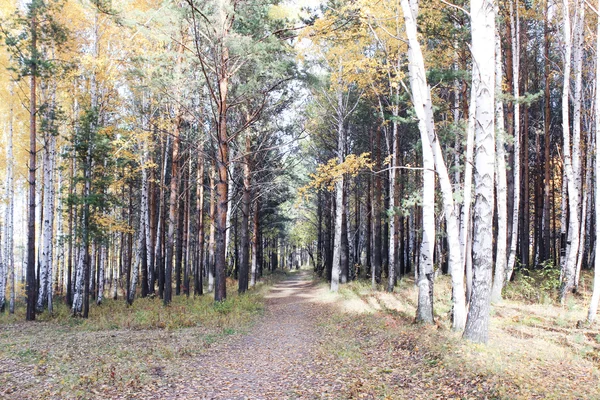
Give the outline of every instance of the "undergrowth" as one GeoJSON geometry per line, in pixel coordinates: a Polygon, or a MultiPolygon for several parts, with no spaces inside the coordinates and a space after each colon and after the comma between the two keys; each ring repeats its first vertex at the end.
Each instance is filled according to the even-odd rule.
{"type": "MultiPolygon", "coordinates": [[[[242,295],[237,294],[237,282],[231,279],[227,279],[227,299],[222,302],[215,302],[213,293],[206,293],[201,296],[186,295],[174,296],[170,305],[165,307],[161,299],[157,297],[136,298],[130,307],[122,297],[116,300],[105,298],[99,306],[91,298],[90,303],[89,319],[73,317],[70,309],[61,297],[55,297],[53,313],[44,312],[36,316],[36,320],[54,325],[73,328],[86,331],[118,330],[125,329],[135,330],[154,329],[176,329],[205,326],[232,327],[246,324],[257,314],[261,313],[263,309],[262,299],[265,287],[285,276],[285,272],[277,271],[264,277],[255,288],[242,295]]],[[[4,313],[0,314],[0,324],[12,324],[24,321],[26,309],[21,301],[17,306],[14,314],[4,313]]]]}
{"type": "Polygon", "coordinates": [[[560,269],[556,267],[551,263],[546,263],[540,268],[535,269],[523,268],[516,269],[514,280],[505,287],[503,295],[506,299],[531,303],[552,304],[556,302],[559,296],[560,280],[560,269]]]}

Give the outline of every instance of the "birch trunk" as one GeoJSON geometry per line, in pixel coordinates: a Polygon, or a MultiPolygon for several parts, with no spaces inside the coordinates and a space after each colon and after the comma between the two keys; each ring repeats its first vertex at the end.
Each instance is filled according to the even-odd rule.
{"type": "Polygon", "coordinates": [[[460,242],[462,265],[466,272],[466,296],[467,302],[470,298],[472,289],[472,272],[470,259],[472,254],[466,249],[470,246],[468,242],[472,239],[469,233],[472,226],[471,217],[472,193],[473,169],[473,159],[474,137],[475,129],[474,125],[475,121],[476,101],[475,102],[476,94],[472,84],[470,95],[470,100],[467,125],[467,136],[464,183],[463,198],[463,206],[461,212],[460,242]]]}
{"type": "Polygon", "coordinates": [[[98,266],[99,270],[98,277],[98,295],[96,301],[97,305],[101,304],[103,300],[104,290],[105,272],[107,260],[107,248],[106,244],[102,243],[100,249],[100,261],[98,266]]]}
{"type": "Polygon", "coordinates": [[[496,75],[495,80],[496,84],[495,91],[497,97],[495,114],[496,118],[496,171],[497,183],[496,187],[497,205],[497,223],[496,254],[495,271],[491,299],[492,302],[498,302],[502,300],[502,290],[505,283],[506,274],[505,269],[507,262],[507,237],[508,221],[507,198],[507,183],[504,135],[504,107],[501,100],[503,75],[502,66],[502,52],[500,36],[498,30],[496,30],[495,40],[496,46],[496,75]]]}
{"type": "MultiPolygon", "coordinates": [[[[388,279],[387,292],[393,292],[396,281],[396,262],[395,257],[396,253],[395,238],[396,240],[395,213],[395,193],[396,171],[397,157],[398,125],[395,119],[392,122],[392,136],[390,152],[391,156],[389,174],[389,207],[388,216],[389,220],[388,251],[388,279]]],[[[394,117],[398,117],[398,106],[393,106],[392,112],[394,117]]]]}
{"type": "Polygon", "coordinates": [[[495,47],[489,45],[495,41],[495,9],[493,0],[471,0],[471,23],[473,66],[473,82],[477,95],[475,126],[476,142],[474,173],[475,183],[475,193],[473,243],[473,290],[464,334],[465,338],[475,342],[487,342],[490,312],[490,301],[493,260],[493,230],[494,196],[495,137],[494,124],[494,109],[495,73],[494,69],[495,47]]]}
{"type": "Polygon", "coordinates": [[[577,247],[573,249],[573,240],[571,249],[575,254],[575,271],[573,277],[573,285],[572,290],[576,291],[578,286],[579,271],[583,254],[582,244],[584,243],[585,235],[585,217],[587,209],[586,198],[586,192],[582,190],[582,176],[585,172],[582,170],[581,155],[581,112],[583,93],[582,94],[583,86],[582,78],[583,72],[583,42],[585,10],[585,5],[580,0],[577,5],[574,30],[573,34],[575,39],[573,52],[574,54],[574,68],[575,86],[573,110],[573,136],[572,159],[575,188],[577,197],[578,213],[580,216],[580,223],[579,230],[573,234],[578,235],[577,247]]]}
{"type": "MultiPolygon", "coordinates": [[[[143,229],[139,229],[137,233],[138,235],[135,256],[133,262],[133,267],[131,272],[130,285],[129,287],[127,301],[129,305],[133,304],[135,297],[138,279],[139,275],[142,258],[142,252],[145,251],[144,243],[144,239],[145,233],[143,229]]],[[[165,287],[165,293],[166,291],[166,285],[165,287]]]]}
{"type": "Polygon", "coordinates": [[[452,281],[453,329],[460,332],[464,327],[466,316],[466,304],[464,286],[464,268],[461,255],[459,221],[457,217],[452,186],[441,148],[435,132],[433,109],[430,90],[428,86],[426,90],[425,112],[428,124],[428,134],[430,142],[432,146],[434,161],[442,194],[443,209],[445,215],[449,257],[448,261],[449,265],[449,269],[452,281]]]}
{"type": "Polygon", "coordinates": [[[52,313],[52,280],[53,258],[53,239],[54,217],[54,197],[55,193],[54,186],[54,165],[55,155],[56,137],[49,133],[46,138],[46,150],[44,154],[44,166],[43,170],[44,182],[43,206],[42,247],[42,253],[40,271],[40,282],[37,301],[37,312],[42,312],[45,306],[52,313]]]}
{"type": "Polygon", "coordinates": [[[511,39],[512,51],[513,86],[514,128],[514,162],[513,166],[514,184],[514,195],[511,234],[510,248],[506,271],[505,281],[507,282],[511,279],[515,264],[518,238],[520,195],[520,172],[521,168],[520,163],[520,105],[518,101],[519,97],[519,82],[520,52],[519,43],[520,39],[519,16],[518,3],[515,11],[514,5],[512,0],[510,0],[511,39]]]}
{"type": "MultiPolygon", "coordinates": [[[[3,259],[5,267],[8,270],[10,287],[10,297],[9,312],[14,315],[16,292],[15,280],[14,247],[14,170],[13,147],[13,104],[11,100],[10,104],[9,127],[6,148],[6,155],[7,159],[6,170],[6,198],[7,204],[6,209],[3,240],[4,238],[4,254],[3,259]]],[[[0,293],[0,309],[4,308],[3,304],[5,297],[5,293],[0,293]]],[[[13,92],[13,89],[11,84],[11,96],[13,92]]]]}
{"type": "MultiPolygon", "coordinates": [[[[562,263],[562,279],[560,291],[560,299],[563,305],[568,292],[573,289],[574,284],[577,254],[579,246],[579,196],[573,163],[572,164],[569,122],[569,101],[572,45],[571,38],[571,28],[569,0],[563,0],[564,25],[563,29],[565,45],[564,74],[562,99],[563,143],[563,148],[564,166],[567,185],[569,216],[569,224],[566,253],[562,263]]],[[[578,124],[578,121],[574,121],[574,126],[578,124]]],[[[572,152],[576,152],[574,148],[572,152]]]]}
{"type": "Polygon", "coordinates": [[[433,323],[433,251],[435,244],[435,217],[434,213],[435,193],[434,156],[428,131],[430,122],[426,113],[425,106],[428,98],[427,93],[428,89],[424,67],[424,62],[419,42],[418,43],[416,21],[418,14],[418,0],[401,0],[401,5],[404,15],[406,31],[409,43],[408,51],[409,67],[409,75],[412,98],[412,102],[417,116],[423,151],[423,233],[419,261],[418,286],[418,305],[416,318],[417,322],[433,323]]]}
{"type": "Polygon", "coordinates": [[[216,171],[214,167],[211,167],[210,182],[210,220],[211,222],[209,236],[209,254],[208,277],[208,292],[213,292],[214,288],[215,258],[215,228],[216,206],[216,194],[215,179],[216,171]]]}
{"type": "MultiPolygon", "coordinates": [[[[164,261],[163,254],[164,250],[163,246],[164,226],[164,218],[163,216],[165,211],[164,190],[164,185],[159,185],[159,198],[158,213],[154,254],[155,264],[157,267],[159,285],[159,293],[160,297],[164,297],[164,261]]],[[[168,151],[170,139],[170,136],[167,136],[166,144],[164,148],[163,159],[163,164],[161,170],[161,181],[165,181],[166,177],[168,161],[168,151]]]]}
{"type": "MultiPolygon", "coordinates": [[[[344,233],[342,230],[342,220],[344,216],[344,203],[343,199],[344,181],[343,175],[335,184],[335,211],[334,240],[333,259],[331,283],[331,291],[337,292],[339,288],[340,278],[342,270],[342,236],[344,233]]],[[[344,124],[343,111],[344,107],[343,102],[343,93],[339,88],[337,91],[337,100],[338,144],[337,153],[338,163],[342,164],[344,160],[345,140],[344,124]]]]}
{"type": "MultiPolygon", "coordinates": [[[[597,86],[595,94],[595,135],[596,154],[594,167],[595,199],[595,227],[596,245],[600,235],[600,161],[598,155],[600,152],[600,142],[599,138],[600,128],[600,91],[597,86]]],[[[595,321],[600,299],[600,258],[596,252],[594,260],[594,278],[593,291],[588,312],[587,320],[590,325],[595,321]]],[[[598,18],[596,30],[597,34],[596,47],[596,84],[600,83],[600,18],[598,18]]],[[[598,0],[597,7],[600,8],[600,0],[598,0]]]]}
{"type": "Polygon", "coordinates": [[[147,140],[143,140],[143,163],[144,163],[142,171],[142,190],[145,194],[146,198],[146,206],[142,210],[142,215],[144,226],[147,263],[147,269],[148,293],[150,294],[154,293],[154,254],[150,218],[149,200],[148,202],[150,188],[148,176],[147,165],[146,165],[149,161],[147,140]]]}
{"type": "Polygon", "coordinates": [[[13,109],[11,100],[10,108],[9,125],[7,132],[6,151],[6,198],[7,202],[5,210],[4,232],[2,236],[3,242],[3,251],[0,258],[0,312],[4,312],[6,305],[6,291],[9,284],[11,289],[10,308],[10,313],[14,313],[14,291],[15,293],[14,278],[13,247],[13,226],[14,204],[13,167],[14,162],[13,157],[13,145],[12,141],[13,133],[13,109]]]}
{"type": "Polygon", "coordinates": [[[77,261],[75,275],[75,284],[73,292],[73,296],[72,313],[73,316],[80,316],[82,312],[83,303],[84,287],[84,260],[83,260],[85,251],[82,243],[77,252],[77,261]]]}

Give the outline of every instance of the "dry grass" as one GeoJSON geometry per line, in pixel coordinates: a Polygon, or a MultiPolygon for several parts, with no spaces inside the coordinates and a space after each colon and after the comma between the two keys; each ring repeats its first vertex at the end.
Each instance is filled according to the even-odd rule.
{"type": "MultiPolygon", "coordinates": [[[[545,293],[534,294],[530,287],[530,299],[508,300],[493,306],[489,344],[478,345],[463,341],[459,333],[450,331],[450,282],[448,276],[436,279],[434,298],[436,326],[426,327],[414,324],[417,290],[411,278],[404,279],[394,294],[371,290],[369,282],[353,282],[345,286],[339,294],[323,293],[322,299],[339,306],[335,317],[322,323],[340,338],[327,346],[328,350],[338,354],[340,359],[349,359],[344,348],[358,357],[354,367],[365,373],[379,365],[388,372],[379,373],[381,384],[372,391],[376,396],[423,398],[446,397],[528,399],[537,398],[560,399],[597,399],[600,395],[600,336],[598,325],[582,327],[581,322],[585,320],[589,297],[588,286],[582,285],[580,294],[570,297],[565,306],[555,304],[552,287],[542,289],[545,293]],[[407,357],[415,366],[408,371],[405,364],[407,357]],[[428,388],[423,393],[420,388],[428,388]]],[[[507,289],[509,293],[518,293],[523,281],[516,281],[507,289]]],[[[592,281],[586,273],[582,281],[592,281]]],[[[361,391],[366,383],[361,382],[361,391]]]]}
{"type": "Polygon", "coordinates": [[[270,283],[283,278],[284,274],[278,273],[268,277],[254,289],[242,296],[238,296],[234,281],[228,282],[228,299],[220,304],[215,304],[210,293],[199,298],[175,296],[171,306],[164,308],[160,299],[136,299],[132,307],[127,307],[124,301],[107,301],[100,306],[91,306],[89,320],[72,318],[66,306],[60,304],[53,315],[42,314],[37,322],[31,323],[24,322],[24,309],[18,308],[16,316],[0,315],[0,398],[98,398],[111,397],[106,393],[118,393],[124,397],[152,388],[153,377],[164,373],[169,366],[197,356],[219,342],[225,341],[233,335],[247,331],[263,310],[263,298],[270,283]]]}

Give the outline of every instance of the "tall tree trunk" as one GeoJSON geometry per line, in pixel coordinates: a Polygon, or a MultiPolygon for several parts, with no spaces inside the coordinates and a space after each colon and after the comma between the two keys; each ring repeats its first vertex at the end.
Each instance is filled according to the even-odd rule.
{"type": "MultiPolygon", "coordinates": [[[[164,299],[165,264],[164,261],[164,243],[165,209],[165,200],[164,185],[160,184],[159,187],[159,198],[157,228],[155,247],[155,264],[157,265],[159,293],[159,297],[164,299]]],[[[170,138],[169,134],[164,148],[163,157],[163,164],[160,175],[161,182],[166,182],[168,159],[168,153],[170,138]]]]}
{"type": "MultiPolygon", "coordinates": [[[[185,209],[184,240],[184,252],[183,256],[184,268],[184,288],[185,294],[189,297],[191,290],[190,284],[192,252],[191,251],[192,246],[191,233],[191,185],[188,183],[185,189],[186,193],[185,204],[185,209]]],[[[188,172],[187,176],[188,182],[192,181],[192,160],[191,153],[188,162],[188,172]]]]}
{"type": "Polygon", "coordinates": [[[401,0],[408,40],[409,77],[413,104],[418,119],[418,123],[422,145],[423,169],[423,199],[422,203],[423,213],[423,235],[420,252],[418,282],[418,305],[416,318],[417,322],[433,323],[433,256],[435,245],[435,217],[434,213],[435,193],[434,156],[429,137],[427,115],[425,109],[427,85],[424,67],[424,62],[417,34],[418,0],[411,0],[410,5],[408,0],[401,0]]]}
{"type": "MultiPolygon", "coordinates": [[[[595,225],[596,247],[600,236],[600,156],[599,158],[600,150],[600,90],[597,89],[600,82],[600,19],[598,17],[596,31],[597,35],[596,40],[596,85],[594,110],[595,124],[595,142],[596,154],[594,168],[595,210],[595,225]]],[[[596,252],[594,259],[594,276],[593,291],[588,312],[587,320],[590,325],[595,321],[600,299],[600,255],[596,252]]],[[[600,0],[597,1],[597,6],[600,10],[600,0]]]]}
{"type": "Polygon", "coordinates": [[[216,169],[213,163],[211,167],[210,180],[210,205],[209,210],[211,225],[210,223],[209,238],[209,246],[208,253],[209,251],[208,280],[208,292],[213,292],[214,288],[215,260],[215,240],[216,196],[216,186],[215,182],[216,174],[216,169]]]}
{"type": "Polygon", "coordinates": [[[250,278],[250,285],[251,287],[255,286],[258,276],[258,271],[260,263],[260,220],[260,199],[261,198],[257,197],[254,204],[253,217],[253,224],[252,247],[252,264],[250,278]]]}
{"type": "Polygon", "coordinates": [[[183,253],[185,238],[185,218],[186,214],[185,195],[187,184],[186,183],[188,179],[186,175],[185,160],[183,160],[179,165],[179,175],[181,178],[179,179],[177,200],[178,206],[176,218],[175,247],[175,292],[178,297],[181,293],[182,275],[184,270],[183,263],[184,257],[183,253]]]}
{"type": "MultiPolygon", "coordinates": [[[[374,290],[377,284],[381,283],[382,256],[382,211],[381,213],[382,202],[381,198],[382,194],[382,178],[378,173],[374,177],[374,194],[372,202],[373,209],[372,216],[374,224],[372,275],[372,286],[374,290]]],[[[376,128],[376,141],[375,145],[376,159],[376,166],[377,170],[381,170],[382,166],[381,153],[381,144],[382,128],[376,128]]]]}
{"type": "Polygon", "coordinates": [[[175,232],[177,221],[178,189],[179,191],[179,152],[180,134],[182,119],[181,110],[178,110],[175,117],[173,140],[171,177],[170,186],[169,208],[168,221],[168,229],[165,247],[165,268],[164,291],[163,301],[166,306],[172,301],[172,276],[175,241],[175,232]]]}
{"type": "Polygon", "coordinates": [[[240,236],[241,246],[240,265],[238,273],[239,275],[239,287],[238,292],[243,293],[247,291],[248,287],[249,259],[250,254],[249,247],[250,243],[249,236],[249,220],[251,197],[251,146],[250,133],[247,131],[245,139],[245,144],[243,168],[243,189],[241,209],[242,218],[241,221],[241,231],[240,236]]]}
{"type": "Polygon", "coordinates": [[[512,56],[513,90],[514,101],[513,99],[514,112],[513,125],[514,139],[514,158],[513,173],[514,179],[513,208],[510,247],[505,280],[510,281],[516,260],[519,228],[520,186],[520,172],[521,168],[520,163],[520,117],[519,90],[519,82],[520,56],[519,45],[520,35],[519,12],[518,3],[515,10],[513,0],[510,0],[510,13],[512,56]]]}
{"type": "Polygon", "coordinates": [[[350,266],[350,253],[349,226],[349,217],[348,182],[348,178],[344,179],[343,198],[343,209],[342,224],[341,247],[341,252],[340,267],[341,265],[340,283],[344,284],[348,282],[350,266]]]}
{"type": "MultiPolygon", "coordinates": [[[[574,288],[576,262],[579,245],[579,201],[580,197],[578,187],[578,179],[577,174],[571,153],[571,146],[569,122],[569,102],[572,46],[571,39],[571,26],[569,0],[563,0],[565,54],[562,102],[563,146],[564,167],[567,185],[569,216],[569,225],[567,241],[566,255],[563,259],[562,266],[562,279],[560,291],[560,297],[561,305],[565,300],[568,292],[574,288]]],[[[574,143],[576,134],[580,130],[576,127],[581,122],[574,117],[573,126],[574,143]]],[[[576,70],[581,67],[581,60],[575,60],[576,70]]],[[[575,93],[575,98],[581,100],[581,93],[575,93]]],[[[573,156],[580,151],[573,146],[573,156]]]]}
{"type": "MultiPolygon", "coordinates": [[[[142,191],[146,190],[147,205],[143,210],[142,218],[143,217],[145,232],[145,248],[147,268],[147,294],[154,294],[154,280],[155,282],[154,271],[155,262],[154,259],[154,247],[152,227],[154,221],[151,215],[151,211],[155,210],[154,193],[151,182],[153,178],[148,176],[145,189],[142,180],[142,191]]],[[[146,140],[144,140],[143,148],[144,156],[144,163],[151,163],[149,157],[148,144],[146,140]]],[[[148,167],[146,164],[143,169],[145,171],[148,167]]],[[[147,170],[145,174],[149,174],[147,170]]],[[[154,175],[151,171],[150,175],[154,175]]]]}
{"type": "Polygon", "coordinates": [[[105,270],[107,263],[107,246],[103,241],[100,245],[100,261],[98,267],[99,271],[98,278],[98,294],[96,300],[97,305],[101,304],[103,300],[105,275],[105,270]]]}
{"type": "MultiPolygon", "coordinates": [[[[36,144],[36,116],[37,112],[36,97],[36,87],[37,65],[34,61],[31,66],[30,87],[30,94],[29,121],[30,123],[28,179],[29,188],[28,211],[27,222],[28,220],[27,237],[27,284],[26,288],[27,296],[27,303],[26,320],[31,321],[35,320],[36,296],[37,292],[36,288],[35,265],[35,219],[36,197],[36,157],[37,153],[36,144]]],[[[32,56],[37,54],[37,24],[36,11],[32,9],[31,28],[31,52],[32,56]]]]}
{"type": "MultiPolygon", "coordinates": [[[[343,175],[335,184],[335,215],[334,238],[333,259],[331,283],[331,290],[337,292],[339,288],[340,278],[342,271],[341,260],[342,262],[342,220],[344,216],[344,203],[343,194],[345,177],[343,175]]],[[[343,96],[341,89],[337,89],[337,139],[338,143],[337,150],[337,154],[338,164],[342,164],[344,160],[345,144],[344,113],[343,96]]],[[[340,70],[342,64],[340,62],[340,70]]]]}
{"type": "MultiPolygon", "coordinates": [[[[389,219],[389,242],[388,249],[389,253],[388,258],[388,275],[387,292],[393,292],[396,281],[396,240],[397,236],[396,234],[395,207],[396,199],[395,195],[396,173],[397,157],[398,126],[396,118],[392,122],[392,137],[390,149],[391,159],[389,165],[389,209],[388,213],[389,219]]],[[[394,105],[392,109],[393,116],[397,118],[398,114],[398,106],[394,105]]],[[[395,95],[398,96],[397,92],[395,95]]]]}
{"type": "MultiPolygon", "coordinates": [[[[229,140],[227,130],[227,97],[229,82],[229,78],[227,73],[224,71],[219,77],[219,93],[217,135],[217,146],[216,163],[217,173],[216,196],[217,209],[215,219],[216,240],[215,251],[215,301],[219,302],[226,300],[226,242],[227,220],[229,193],[228,177],[229,157],[229,140]]],[[[229,57],[227,46],[223,46],[222,63],[226,64],[229,57]]]]}
{"type": "MultiPolygon", "coordinates": [[[[551,259],[550,220],[551,222],[550,195],[551,184],[550,165],[550,144],[551,140],[550,131],[551,122],[550,91],[550,79],[545,79],[544,96],[544,185],[543,208],[543,253],[540,258],[542,262],[551,259]]],[[[545,4],[544,27],[544,76],[550,76],[550,39],[549,16],[549,0],[546,0],[545,4]]]]}
{"type": "Polygon", "coordinates": [[[4,244],[3,248],[4,252],[2,258],[5,270],[3,274],[0,278],[4,282],[0,282],[0,311],[4,310],[5,306],[5,291],[8,285],[10,285],[10,295],[9,312],[14,315],[16,294],[14,255],[14,174],[13,143],[14,116],[12,96],[13,92],[12,83],[10,87],[11,95],[9,117],[9,127],[6,142],[6,203],[4,226],[4,244]]]}
{"type": "Polygon", "coordinates": [[[503,76],[502,65],[502,49],[500,36],[498,30],[496,30],[495,38],[496,48],[496,64],[495,86],[496,100],[495,106],[496,128],[496,172],[497,184],[496,188],[497,204],[497,219],[496,258],[493,284],[491,298],[491,302],[498,302],[502,300],[502,290],[505,283],[507,256],[508,213],[507,204],[507,181],[505,151],[504,108],[503,102],[501,100],[503,76]]]}
{"type": "Polygon", "coordinates": [[[42,230],[43,236],[41,265],[40,284],[37,302],[37,311],[42,312],[45,306],[51,314],[53,308],[52,303],[52,282],[53,262],[54,216],[55,204],[54,173],[56,138],[52,133],[46,133],[46,143],[44,157],[44,167],[43,171],[44,177],[44,182],[43,223],[42,230]]]}
{"type": "Polygon", "coordinates": [[[194,295],[203,295],[203,278],[204,256],[204,244],[205,240],[204,231],[204,158],[203,149],[198,150],[196,189],[196,213],[198,217],[198,229],[196,257],[196,264],[194,276],[195,288],[194,295]]]}
{"type": "Polygon", "coordinates": [[[493,259],[494,180],[495,150],[494,113],[495,104],[494,99],[495,77],[494,71],[495,47],[489,45],[495,41],[495,9],[493,0],[471,0],[471,28],[473,63],[473,82],[477,95],[475,134],[476,145],[474,170],[475,186],[475,193],[473,243],[473,290],[464,334],[465,338],[475,342],[487,342],[489,324],[493,259]]]}

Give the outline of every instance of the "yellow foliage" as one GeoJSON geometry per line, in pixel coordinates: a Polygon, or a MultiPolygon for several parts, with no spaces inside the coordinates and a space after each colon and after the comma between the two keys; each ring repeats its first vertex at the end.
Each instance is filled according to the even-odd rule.
{"type": "Polygon", "coordinates": [[[346,175],[354,177],[361,171],[365,169],[372,170],[375,164],[371,162],[369,153],[364,153],[359,155],[353,154],[347,156],[341,164],[336,158],[332,158],[326,163],[318,166],[315,173],[309,174],[311,181],[306,185],[302,187],[298,190],[299,199],[307,199],[309,191],[323,189],[329,191],[333,191],[337,182],[338,182],[346,175]]]}
{"type": "Polygon", "coordinates": [[[105,228],[107,232],[115,232],[130,233],[134,233],[134,229],[124,221],[119,220],[114,218],[109,215],[92,215],[91,217],[96,225],[100,227],[105,228]]]}

